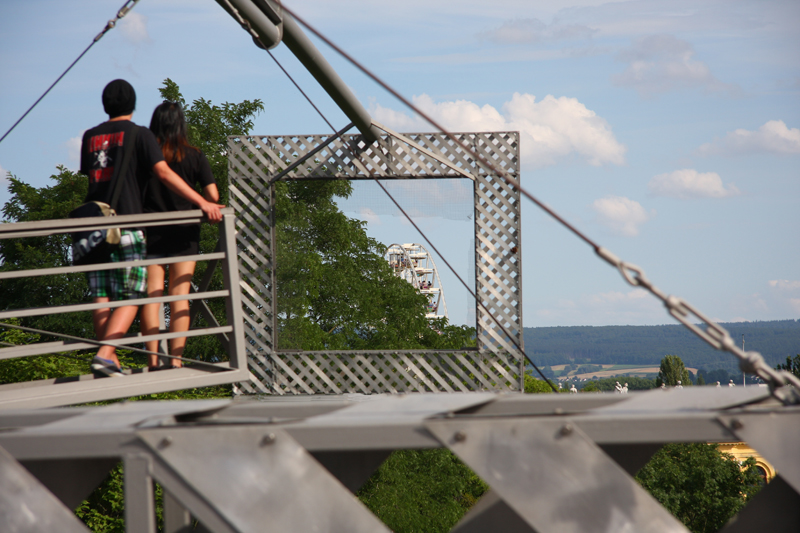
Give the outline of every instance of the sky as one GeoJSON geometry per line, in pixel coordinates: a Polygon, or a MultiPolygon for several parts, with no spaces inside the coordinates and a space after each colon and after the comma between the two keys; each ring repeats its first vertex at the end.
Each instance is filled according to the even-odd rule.
{"type": "MultiPolygon", "coordinates": [[[[641,268],[660,290],[683,298],[712,319],[726,322],[800,318],[800,34],[799,1],[697,0],[643,0],[612,2],[589,0],[404,1],[308,0],[285,4],[447,128],[458,131],[520,131],[521,184],[598,243],[641,268]]],[[[203,97],[216,103],[261,99],[267,109],[255,119],[254,134],[329,134],[329,129],[265,52],[256,48],[243,30],[213,0],[141,0],[127,17],[103,37],[0,146],[0,203],[7,202],[6,172],[34,186],[45,186],[59,164],[77,170],[81,132],[105,120],[100,97],[104,84],[120,77],[132,82],[139,96],[134,121],[146,125],[159,100],[158,88],[167,77],[178,83],[188,101],[203,97]]],[[[673,323],[661,304],[641,289],[632,288],[589,248],[528,202],[522,201],[523,322],[525,326],[637,325],[673,323]]],[[[118,1],[95,0],[0,2],[0,134],[4,133],[96,36],[122,4],[118,1]]],[[[320,42],[311,38],[376,121],[400,132],[432,131],[419,117],[320,42]]],[[[341,205],[350,215],[368,222],[368,233],[384,243],[423,242],[410,225],[381,207],[374,184],[358,184],[354,197],[341,205]]],[[[472,225],[455,210],[447,217],[426,216],[417,221],[461,276],[470,276],[472,225]]],[[[272,51],[337,129],[349,122],[283,44],[272,51]]],[[[452,323],[474,321],[469,297],[435,255],[452,323]]],[[[456,204],[464,199],[447,184],[439,204],[421,207],[434,215],[451,196],[456,204]]],[[[409,202],[432,195],[422,189],[400,197],[409,202]]]]}

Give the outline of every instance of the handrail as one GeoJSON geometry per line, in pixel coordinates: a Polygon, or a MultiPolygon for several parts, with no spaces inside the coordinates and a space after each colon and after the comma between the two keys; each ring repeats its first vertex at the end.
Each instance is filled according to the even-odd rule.
{"type": "Polygon", "coordinates": [[[146,260],[89,265],[51,268],[32,271],[24,271],[24,270],[0,272],[0,280],[27,277],[43,276],[106,270],[113,270],[121,267],[134,266],[147,266],[155,264],[169,264],[190,261],[194,262],[215,260],[224,258],[226,254],[220,253],[192,255],[168,258],[152,259],[146,260]]]}
{"type": "MultiPolygon", "coordinates": [[[[153,335],[131,334],[102,344],[123,347],[155,340],[212,335],[219,337],[229,356],[230,362],[207,364],[190,369],[156,373],[138,372],[128,376],[124,387],[108,387],[104,380],[92,380],[90,376],[67,380],[60,379],[0,385],[0,410],[6,405],[19,406],[21,399],[32,407],[56,406],[129,396],[136,393],[140,381],[142,394],[249,380],[242,322],[242,312],[235,228],[235,214],[233,208],[223,208],[217,248],[213,253],[147,260],[0,272],[0,281],[14,279],[110,270],[123,267],[168,264],[185,261],[207,261],[210,271],[220,265],[223,275],[223,290],[208,290],[212,274],[208,271],[200,285],[186,295],[169,295],[101,303],[85,302],[49,307],[0,310],[0,320],[90,311],[95,309],[180,301],[193,301],[192,310],[205,305],[204,299],[225,298],[226,325],[220,325],[215,318],[207,326],[176,333],[162,330],[153,335]],[[57,385],[59,393],[31,395],[25,392],[27,386],[57,385]]],[[[202,210],[76,219],[66,219],[0,224],[0,239],[23,239],[114,227],[125,228],[142,228],[178,224],[200,223],[205,220],[202,210]]],[[[51,332],[47,332],[66,340],[0,348],[0,360],[96,348],[100,342],[51,332]]]]}
{"type": "MultiPolygon", "coordinates": [[[[4,223],[0,224],[0,239],[28,237],[23,233],[32,230],[48,230],[42,236],[47,236],[58,233],[68,233],[83,229],[91,228],[100,229],[125,225],[136,227],[148,227],[152,226],[191,223],[200,223],[206,219],[201,210],[197,210],[139,214],[135,215],[118,215],[111,217],[99,217],[64,219],[56,219],[26,222],[4,223]]],[[[220,210],[223,215],[234,215],[234,208],[227,207],[220,210]]]]}
{"type": "MultiPolygon", "coordinates": [[[[89,303],[38,308],[19,309],[2,312],[0,312],[0,320],[8,318],[16,318],[42,316],[49,314],[60,314],[108,308],[115,308],[135,305],[138,306],[154,303],[167,303],[184,300],[204,299],[230,296],[229,290],[221,290],[219,291],[214,291],[190,293],[186,295],[177,295],[134,299],[114,301],[101,303],[89,303]]],[[[126,263],[136,265],[135,261],[126,263]]]]}

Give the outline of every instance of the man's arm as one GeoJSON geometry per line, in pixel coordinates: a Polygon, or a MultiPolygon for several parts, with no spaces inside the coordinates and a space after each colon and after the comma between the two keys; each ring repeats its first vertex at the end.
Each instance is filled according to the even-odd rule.
{"type": "Polygon", "coordinates": [[[215,223],[221,221],[222,217],[220,209],[225,206],[210,202],[205,199],[191,187],[170,168],[166,162],[163,160],[153,166],[153,171],[161,182],[172,191],[199,207],[208,218],[210,222],[215,223]]]}

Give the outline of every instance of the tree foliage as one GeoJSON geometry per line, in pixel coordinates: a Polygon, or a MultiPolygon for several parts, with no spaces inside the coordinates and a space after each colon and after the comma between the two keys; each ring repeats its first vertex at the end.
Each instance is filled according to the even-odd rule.
{"type": "Polygon", "coordinates": [[[661,361],[660,370],[656,379],[656,386],[660,386],[662,383],[672,387],[676,386],[679,380],[684,387],[692,384],[689,373],[680,357],[676,355],[666,355],[661,361]]]}
{"type": "Polygon", "coordinates": [[[800,354],[799,354],[792,358],[787,356],[786,360],[784,364],[779,363],[776,367],[777,370],[783,370],[791,373],[800,378],[800,354]]]}
{"type": "Polygon", "coordinates": [[[488,485],[448,450],[443,449],[427,450],[403,450],[394,452],[358,492],[359,499],[394,532],[401,533],[415,533],[420,532],[433,533],[449,531],[465,513],[488,489],[488,485]]]}
{"type": "Polygon", "coordinates": [[[720,452],[716,444],[693,443],[689,444],[667,444],[636,475],[637,481],[670,512],[694,533],[709,533],[717,531],[744,506],[745,502],[760,490],[760,477],[753,458],[749,458],[741,467],[734,457],[720,452]]]}
{"type": "MultiPolygon", "coordinates": [[[[10,197],[2,209],[3,222],[28,222],[66,218],[69,212],[83,202],[87,189],[87,180],[80,175],[59,165],[57,174],[50,176],[51,185],[36,188],[10,175],[8,186],[10,197]]],[[[90,296],[84,273],[75,273],[51,276],[10,279],[1,281],[0,308],[4,311],[19,309],[64,305],[84,301],[90,296]]],[[[64,267],[71,265],[70,235],[60,235],[0,240],[1,271],[8,271],[64,267]]],[[[21,320],[21,325],[85,337],[93,335],[92,319],[87,315],[53,314],[40,317],[30,317],[21,320]]]]}
{"type": "Polygon", "coordinates": [[[546,381],[539,379],[533,377],[530,373],[526,372],[524,376],[524,393],[552,393],[553,389],[551,387],[546,381]]]}
{"type": "Polygon", "coordinates": [[[436,348],[459,348],[473,343],[471,328],[448,326],[443,320],[433,326],[425,316],[426,297],[415,290],[410,284],[395,276],[384,258],[385,246],[366,234],[366,223],[349,218],[338,209],[334,197],[348,197],[352,190],[351,183],[339,180],[323,181],[302,180],[278,183],[276,189],[277,274],[279,332],[278,346],[282,349],[320,350],[325,349],[436,348]]]}
{"type": "Polygon", "coordinates": [[[617,377],[605,378],[587,382],[583,389],[584,391],[589,384],[594,384],[594,390],[607,392],[615,390],[616,382],[620,382],[622,384],[627,384],[629,390],[647,390],[657,387],[654,379],[632,376],[615,376],[617,377]]]}

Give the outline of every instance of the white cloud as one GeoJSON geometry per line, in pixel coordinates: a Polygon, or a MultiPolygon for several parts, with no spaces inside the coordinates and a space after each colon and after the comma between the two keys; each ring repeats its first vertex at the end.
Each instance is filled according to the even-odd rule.
{"type": "Polygon", "coordinates": [[[370,225],[383,225],[379,215],[375,213],[372,209],[366,207],[362,207],[359,211],[360,217],[364,220],[370,225]]]}
{"type": "Polygon", "coordinates": [[[701,88],[711,91],[725,90],[735,92],[735,88],[716,79],[704,62],[693,59],[694,51],[691,45],[670,35],[652,35],[638,39],[629,47],[620,52],[618,59],[628,65],[622,73],[613,75],[611,79],[615,85],[633,87],[643,96],[687,88],[701,88]]]}
{"type": "Polygon", "coordinates": [[[800,153],[800,128],[790,128],[781,120],[770,120],[755,131],[751,131],[743,129],[737,129],[728,133],[723,139],[716,139],[710,143],[703,144],[698,151],[705,155],[736,155],[756,153],[795,154],[800,153]]]}
{"type": "Polygon", "coordinates": [[[122,20],[119,27],[122,33],[127,40],[134,44],[151,42],[147,27],[148,17],[135,11],[130,11],[122,20]]]}
{"type": "Polygon", "coordinates": [[[739,195],[740,191],[732,184],[724,185],[720,176],[714,172],[701,173],[693,169],[684,169],[654,176],[648,184],[648,191],[654,195],[681,199],[694,198],[724,198],[739,195]]]}
{"type": "MultiPolygon", "coordinates": [[[[521,155],[526,165],[540,167],[555,164],[558,159],[574,154],[583,158],[591,165],[615,164],[620,165],[624,163],[625,146],[618,142],[607,122],[574,98],[547,96],[537,103],[535,95],[514,93],[510,101],[503,104],[502,113],[490,105],[480,106],[472,102],[463,100],[436,103],[426,94],[413,97],[413,103],[449,131],[521,131],[521,155]]],[[[401,131],[431,131],[431,126],[418,116],[413,117],[375,104],[371,112],[376,120],[401,131]]]]}
{"type": "Polygon", "coordinates": [[[72,170],[77,170],[80,166],[80,159],[82,140],[84,129],[78,136],[70,138],[69,140],[64,143],[68,152],[68,159],[69,163],[67,166],[72,170]]]}
{"type": "Polygon", "coordinates": [[[595,200],[591,205],[597,216],[597,221],[601,224],[606,226],[614,232],[628,237],[632,237],[638,235],[640,226],[655,216],[656,212],[652,210],[648,213],[639,203],[626,197],[611,196],[595,200]]]}
{"type": "Polygon", "coordinates": [[[768,282],[769,286],[776,289],[780,291],[793,291],[797,290],[800,291],[800,281],[794,280],[770,280],[768,282]]]}
{"type": "Polygon", "coordinates": [[[500,44],[524,44],[571,40],[581,40],[590,38],[595,31],[587,26],[578,24],[562,25],[556,22],[548,25],[538,19],[532,18],[506,20],[498,27],[488,31],[479,33],[477,37],[481,40],[485,40],[500,44]]]}
{"type": "Polygon", "coordinates": [[[752,318],[757,312],[762,316],[778,319],[779,318],[796,317],[800,315],[800,280],[776,279],[766,281],[767,290],[747,295],[741,295],[733,297],[729,305],[730,311],[747,316],[752,318]]]}
{"type": "Polygon", "coordinates": [[[8,171],[1,165],[0,166],[0,186],[4,188],[5,187],[5,183],[8,181],[7,178],[8,171]]]}

